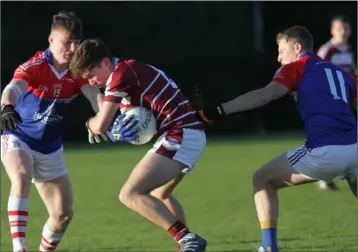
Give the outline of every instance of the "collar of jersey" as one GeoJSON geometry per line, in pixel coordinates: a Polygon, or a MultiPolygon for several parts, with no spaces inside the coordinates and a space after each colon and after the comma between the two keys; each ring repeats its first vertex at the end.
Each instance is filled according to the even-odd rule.
{"type": "MultiPolygon", "coordinates": [[[[110,75],[107,80],[106,85],[107,86],[111,83],[112,79],[112,74],[113,76],[114,70],[110,75]]],[[[115,66],[115,70],[117,68],[117,64],[120,59],[115,57],[114,60],[114,62],[113,62],[115,66]]]]}
{"type": "Polygon", "coordinates": [[[45,53],[45,58],[48,63],[50,67],[52,72],[55,74],[58,79],[61,79],[67,74],[68,70],[67,68],[64,72],[61,73],[57,72],[58,71],[54,68],[53,63],[53,56],[49,48],[47,49],[46,49],[44,53],[45,53]]]}
{"type": "Polygon", "coordinates": [[[53,66],[53,56],[49,48],[48,47],[45,51],[45,56],[46,60],[49,64],[53,66]]]}
{"type": "Polygon", "coordinates": [[[297,59],[299,59],[303,57],[309,56],[313,57],[311,56],[315,56],[317,55],[311,52],[306,52],[301,54],[300,54],[297,59]]]}

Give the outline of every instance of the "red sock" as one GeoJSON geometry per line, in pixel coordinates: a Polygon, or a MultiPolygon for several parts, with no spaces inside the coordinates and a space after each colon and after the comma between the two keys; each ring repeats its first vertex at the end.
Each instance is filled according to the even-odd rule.
{"type": "Polygon", "coordinates": [[[177,242],[185,235],[189,233],[189,229],[186,226],[186,225],[179,221],[176,221],[173,225],[169,227],[168,232],[174,239],[177,242]]]}

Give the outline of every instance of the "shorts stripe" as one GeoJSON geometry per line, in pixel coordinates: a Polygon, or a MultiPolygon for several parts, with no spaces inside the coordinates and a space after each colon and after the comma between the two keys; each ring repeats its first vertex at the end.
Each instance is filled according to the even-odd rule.
{"type": "Polygon", "coordinates": [[[181,145],[183,141],[184,133],[182,129],[178,129],[180,130],[174,130],[170,133],[166,135],[164,140],[156,151],[156,153],[169,158],[171,159],[175,156],[181,145]]]}
{"type": "Polygon", "coordinates": [[[302,159],[306,154],[312,150],[311,148],[307,148],[306,146],[301,146],[303,147],[299,149],[295,151],[295,152],[292,156],[288,158],[288,161],[291,167],[292,166],[296,164],[296,163],[300,161],[300,159],[302,159]]]}
{"type": "Polygon", "coordinates": [[[1,158],[6,154],[8,147],[8,135],[2,135],[1,138],[1,158]]]}

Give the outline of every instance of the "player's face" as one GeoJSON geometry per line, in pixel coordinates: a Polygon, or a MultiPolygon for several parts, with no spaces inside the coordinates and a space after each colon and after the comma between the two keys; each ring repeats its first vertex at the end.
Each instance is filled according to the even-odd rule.
{"type": "Polygon", "coordinates": [[[77,40],[71,39],[71,35],[68,31],[64,30],[55,30],[53,31],[52,31],[49,37],[50,49],[52,53],[55,60],[60,64],[69,64],[69,63],[71,59],[78,47],[81,41],[77,40]]]}
{"type": "Polygon", "coordinates": [[[291,40],[287,41],[286,39],[283,39],[279,41],[278,46],[278,62],[279,62],[283,65],[291,63],[296,60],[299,53],[300,47],[299,49],[300,45],[296,42],[291,40]]]}
{"type": "Polygon", "coordinates": [[[104,87],[105,86],[108,79],[113,70],[112,67],[112,63],[107,58],[102,61],[100,65],[93,68],[85,72],[82,77],[87,79],[89,80],[89,84],[92,86],[104,87]]]}
{"type": "Polygon", "coordinates": [[[339,43],[343,43],[347,41],[349,38],[351,34],[351,32],[350,25],[339,20],[335,20],[337,21],[334,21],[331,28],[331,32],[333,39],[339,43]]]}

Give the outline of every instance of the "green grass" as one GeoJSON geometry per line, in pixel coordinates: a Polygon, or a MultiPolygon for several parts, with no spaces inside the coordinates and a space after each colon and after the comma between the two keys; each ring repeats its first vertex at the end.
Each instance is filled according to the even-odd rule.
{"type": "MultiPolygon", "coordinates": [[[[259,243],[261,237],[252,196],[251,177],[254,170],[275,156],[302,143],[302,135],[282,135],[266,137],[245,137],[226,139],[209,139],[207,148],[196,168],[195,172],[187,177],[176,190],[176,195],[184,205],[191,229],[205,237],[209,241],[208,251],[252,251],[253,245],[259,243]]],[[[173,241],[166,233],[130,211],[118,202],[118,192],[132,168],[150,146],[139,146],[121,145],[106,147],[84,145],[67,148],[65,153],[73,185],[75,202],[74,201],[75,216],[58,250],[63,251],[175,251],[173,241]]],[[[357,215],[356,200],[352,197],[346,184],[342,181],[337,181],[340,188],[339,192],[319,192],[314,184],[282,190],[280,194],[280,218],[278,232],[281,251],[357,251],[357,215]]],[[[38,248],[41,229],[48,215],[35,189],[31,191],[30,214],[27,238],[29,248],[34,251],[38,248]]],[[[11,251],[11,244],[6,211],[9,181],[2,170],[1,185],[1,251],[11,251]]]]}

